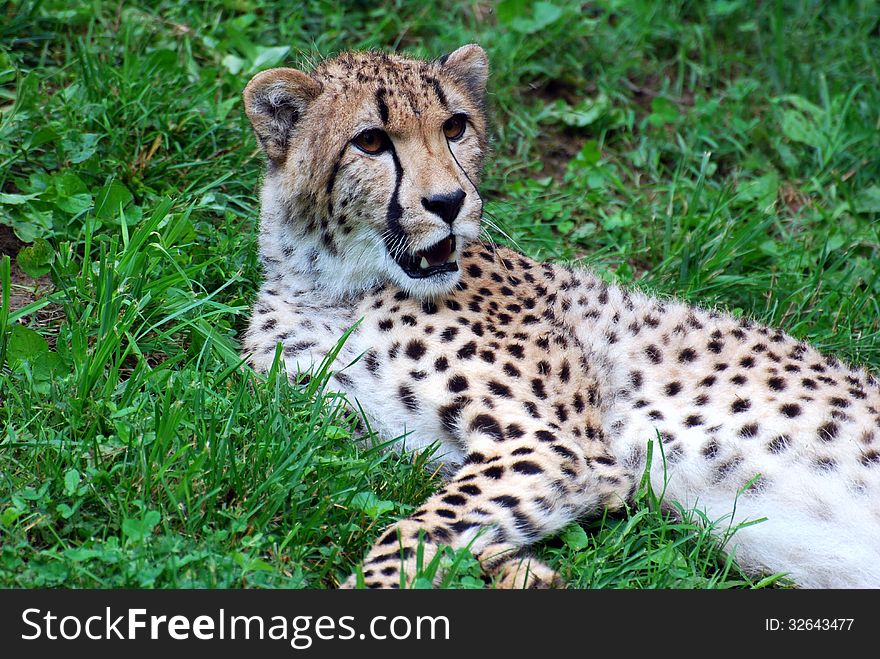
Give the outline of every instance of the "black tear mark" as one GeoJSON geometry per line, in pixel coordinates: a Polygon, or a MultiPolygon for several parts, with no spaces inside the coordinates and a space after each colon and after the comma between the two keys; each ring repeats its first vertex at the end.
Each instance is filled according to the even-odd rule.
{"type": "Polygon", "coordinates": [[[375,96],[379,114],[383,124],[387,125],[389,117],[389,109],[385,100],[387,91],[384,87],[380,87],[376,92],[375,96]]]}
{"type": "Polygon", "coordinates": [[[440,83],[438,79],[432,77],[428,80],[432,86],[437,97],[441,105],[444,109],[448,109],[448,104],[447,99],[440,83]]]}
{"type": "Polygon", "coordinates": [[[388,229],[385,239],[386,248],[391,252],[396,248],[405,243],[406,235],[401,225],[400,220],[403,214],[403,210],[399,200],[399,192],[402,180],[403,172],[402,166],[393,145],[389,145],[389,152],[392,157],[395,170],[395,186],[388,207],[386,218],[388,229]]]}
{"type": "MultiPolygon", "coordinates": [[[[347,144],[337,156],[328,179],[326,187],[326,192],[328,196],[332,193],[336,178],[341,166],[341,162],[347,148],[347,144]]],[[[332,215],[332,202],[330,202],[329,209],[329,215],[332,215]]]]}

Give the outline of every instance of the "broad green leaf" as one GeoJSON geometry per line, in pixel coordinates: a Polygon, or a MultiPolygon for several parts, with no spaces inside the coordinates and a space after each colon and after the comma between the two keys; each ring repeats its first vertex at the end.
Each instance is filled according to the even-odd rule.
{"type": "Polygon", "coordinates": [[[630,212],[623,210],[616,210],[608,215],[601,215],[601,224],[604,229],[609,231],[623,227],[631,226],[633,223],[633,216],[630,212]]]}
{"type": "Polygon", "coordinates": [[[651,113],[646,120],[653,126],[660,127],[665,125],[674,123],[678,120],[680,113],[676,105],[668,99],[659,96],[652,98],[651,105],[651,113]]]}
{"type": "Polygon", "coordinates": [[[16,75],[16,70],[14,62],[8,53],[4,51],[0,51],[0,84],[6,84],[14,80],[16,75]]]}
{"type": "Polygon", "coordinates": [[[880,185],[875,184],[866,188],[859,192],[855,199],[855,210],[859,213],[880,213],[880,185]]]}
{"type": "Polygon", "coordinates": [[[89,209],[92,205],[92,196],[88,193],[80,193],[61,197],[60,195],[55,201],[55,206],[64,211],[73,215],[76,215],[89,209]]]}
{"type": "Polygon", "coordinates": [[[573,524],[563,533],[562,538],[566,545],[571,548],[577,550],[581,550],[589,546],[589,537],[581,526],[577,524],[573,524]]]}
{"type": "Polygon", "coordinates": [[[99,219],[117,221],[120,207],[124,207],[133,200],[133,195],[123,184],[113,180],[111,183],[101,189],[98,193],[95,201],[96,215],[99,219]]]}
{"type": "Polygon", "coordinates": [[[62,147],[71,163],[77,164],[83,162],[92,156],[97,150],[100,136],[92,133],[85,133],[71,132],[62,141],[62,147]]]}
{"type": "Polygon", "coordinates": [[[33,199],[39,197],[39,193],[33,194],[24,194],[4,193],[0,193],[0,204],[13,205],[19,205],[24,204],[33,199]]]}
{"type": "Polygon", "coordinates": [[[29,137],[27,141],[27,150],[33,150],[45,144],[56,141],[59,137],[57,132],[51,127],[45,126],[40,128],[32,134],[29,137]]]}
{"type": "Polygon", "coordinates": [[[741,9],[744,4],[742,0],[716,0],[708,9],[709,16],[721,17],[725,17],[732,14],[741,9]]]}
{"type": "Polygon", "coordinates": [[[11,216],[11,222],[3,222],[11,225],[16,235],[22,242],[29,243],[33,242],[38,238],[44,236],[51,235],[53,227],[53,215],[51,211],[41,211],[28,207],[24,207],[20,214],[16,213],[11,216]]]}
{"type": "Polygon", "coordinates": [[[240,567],[247,572],[256,571],[263,571],[270,572],[275,570],[275,568],[267,562],[260,558],[252,558],[240,552],[235,552],[232,557],[240,567]]]}
{"type": "Polygon", "coordinates": [[[144,67],[150,74],[155,75],[158,73],[173,71],[178,65],[178,56],[175,51],[167,49],[160,49],[149,54],[144,63],[144,67]]]}
{"type": "Polygon", "coordinates": [[[328,439],[335,440],[346,439],[350,438],[350,431],[344,428],[333,425],[326,426],[325,435],[328,439]]]}
{"type": "Polygon", "coordinates": [[[539,1],[535,3],[533,11],[533,20],[536,27],[536,31],[545,28],[558,20],[563,16],[563,11],[560,7],[548,2],[539,1]]]}
{"type": "Polygon", "coordinates": [[[52,177],[46,173],[41,171],[33,172],[29,175],[27,183],[22,185],[23,192],[28,193],[40,193],[46,191],[50,186],[52,182],[52,177]]]}
{"type": "Polygon", "coordinates": [[[763,212],[768,213],[772,211],[777,196],[780,183],[778,174],[774,171],[757,178],[746,181],[739,187],[738,196],[743,200],[756,202],[763,212]]]}
{"type": "Polygon", "coordinates": [[[226,54],[221,61],[224,67],[233,75],[238,75],[243,69],[246,63],[244,59],[232,54],[226,54]]]}
{"type": "Polygon", "coordinates": [[[820,107],[808,101],[800,95],[791,94],[779,97],[776,101],[788,103],[798,110],[808,115],[812,116],[813,120],[818,122],[824,117],[825,111],[820,107]]]}
{"type": "Polygon", "coordinates": [[[48,351],[39,354],[31,363],[34,382],[34,390],[43,395],[51,394],[53,381],[58,373],[62,372],[66,365],[63,359],[57,352],[48,351]]]}
{"type": "Polygon", "coordinates": [[[74,82],[66,86],[61,89],[60,92],[65,101],[70,102],[74,101],[85,93],[82,84],[79,82],[74,82]]]}
{"type": "Polygon", "coordinates": [[[817,127],[800,112],[796,110],[786,110],[782,112],[781,123],[781,127],[784,134],[791,140],[815,147],[820,146],[824,140],[822,136],[818,131],[817,127]]]}
{"type": "Polygon", "coordinates": [[[290,46],[279,46],[277,47],[258,47],[253,61],[250,67],[251,73],[256,72],[262,69],[277,66],[282,63],[290,50],[290,46]]]}
{"type": "Polygon", "coordinates": [[[81,479],[79,472],[75,469],[70,469],[65,472],[64,478],[65,490],[65,495],[71,496],[75,493],[81,479]]]}
{"type": "Polygon", "coordinates": [[[576,157],[576,160],[579,165],[587,167],[595,166],[600,162],[601,154],[596,140],[587,140],[582,147],[576,157]]]}
{"type": "Polygon", "coordinates": [[[522,14],[510,20],[509,25],[514,30],[526,34],[532,34],[540,31],[544,29],[561,18],[563,14],[562,9],[552,3],[546,2],[535,2],[532,8],[531,16],[522,14]]]}
{"type": "Polygon", "coordinates": [[[49,348],[46,340],[36,332],[20,324],[15,324],[12,328],[9,335],[7,346],[7,360],[11,365],[15,365],[26,360],[32,363],[41,353],[48,352],[49,348]]]}
{"type": "Polygon", "coordinates": [[[20,249],[16,258],[17,263],[21,269],[26,275],[36,278],[48,273],[54,260],[54,251],[49,243],[44,238],[36,238],[31,245],[24,247],[20,249]]]}
{"type": "Polygon", "coordinates": [[[0,526],[8,527],[14,523],[23,513],[24,511],[12,506],[7,506],[0,514],[0,526]]]}
{"type": "Polygon", "coordinates": [[[585,99],[573,106],[561,100],[557,100],[542,111],[540,119],[545,122],[556,122],[576,128],[586,127],[607,116],[611,108],[609,100],[604,94],[600,94],[594,99],[585,99]]]}
{"type": "Polygon", "coordinates": [[[500,24],[510,24],[514,19],[526,17],[529,13],[529,0],[502,0],[496,4],[496,15],[500,24]]]}
{"type": "MultiPolygon", "coordinates": [[[[102,556],[103,552],[101,550],[82,547],[73,547],[75,548],[66,549],[63,554],[65,558],[75,562],[79,562],[93,559],[102,556]]],[[[59,504],[59,509],[62,507],[59,504]]]]}
{"type": "Polygon", "coordinates": [[[789,145],[780,139],[774,140],[774,146],[780,158],[786,167],[792,170],[796,169],[799,164],[799,160],[789,145]]]}
{"type": "Polygon", "coordinates": [[[155,511],[147,511],[142,519],[125,518],[123,522],[122,530],[127,539],[136,543],[141,541],[148,537],[159,522],[161,518],[160,512],[155,511]]]}
{"type": "Polygon", "coordinates": [[[40,92],[41,75],[46,75],[37,70],[32,70],[19,80],[16,91],[16,105],[18,110],[40,109],[41,104],[45,102],[45,98],[40,92]]]}
{"type": "Polygon", "coordinates": [[[834,231],[827,239],[826,245],[828,250],[832,252],[836,251],[842,248],[844,244],[846,244],[847,240],[845,235],[839,231],[834,231]]]}
{"type": "Polygon", "coordinates": [[[360,510],[372,518],[376,519],[385,512],[389,512],[394,509],[394,504],[389,501],[379,499],[374,493],[368,491],[359,492],[352,498],[351,505],[355,509],[360,510]]]}
{"type": "Polygon", "coordinates": [[[65,171],[53,177],[52,182],[59,196],[68,196],[81,193],[88,193],[88,188],[85,182],[78,176],[74,173],[69,171],[65,171]]]}
{"type": "Polygon", "coordinates": [[[48,491],[50,483],[47,479],[38,489],[31,487],[25,487],[18,491],[13,495],[13,499],[17,498],[26,501],[40,501],[44,499],[48,491]]]}

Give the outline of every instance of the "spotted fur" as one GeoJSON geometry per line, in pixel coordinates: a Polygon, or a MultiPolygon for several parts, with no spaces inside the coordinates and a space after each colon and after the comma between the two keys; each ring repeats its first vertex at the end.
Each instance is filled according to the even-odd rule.
{"type": "Polygon", "coordinates": [[[244,352],[255,369],[268,369],[279,343],[290,374],[308,370],[323,359],[346,330],[355,327],[333,364],[333,385],[357,403],[373,429],[413,450],[441,441],[440,456],[452,474],[445,486],[409,517],[385,531],[363,563],[364,578],[369,587],[396,587],[413,577],[419,542],[428,561],[441,545],[468,546],[502,587],[558,585],[554,572],[523,554],[524,548],[581,517],[620,507],[631,499],[653,443],[652,481],[658,495],[731,523],[767,518],[736,533],[725,547],[751,573],[784,572],[805,587],[880,586],[880,386],[873,375],[826,356],[784,332],[741,319],[609,285],[588,271],[541,262],[477,240],[482,205],[476,187],[486,146],[485,89],[488,62],[481,48],[471,45],[430,63],[377,53],[344,54],[307,74],[286,69],[259,73],[245,89],[246,109],[270,162],[263,187],[260,247],[266,276],[244,342],[244,352]],[[452,264],[432,276],[410,277],[398,261],[425,253],[452,235],[457,247],[452,264]],[[389,148],[366,154],[354,142],[366,129],[383,131],[389,148]],[[467,117],[465,133],[454,140],[444,135],[443,123],[458,115],[467,117]],[[430,199],[455,197],[465,197],[456,212],[431,210],[430,199]]]}

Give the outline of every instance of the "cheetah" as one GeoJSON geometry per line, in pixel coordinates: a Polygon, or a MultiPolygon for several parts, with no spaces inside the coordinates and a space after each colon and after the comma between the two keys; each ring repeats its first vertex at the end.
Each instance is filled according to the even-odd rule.
{"type": "Polygon", "coordinates": [[[320,63],[310,74],[283,67],[258,73],[244,89],[245,110],[267,162],[262,188],[259,245],[264,277],[243,342],[243,353],[255,370],[269,370],[278,349],[291,378],[331,358],[332,383],[380,436],[419,450],[439,443],[438,457],[450,474],[446,484],[412,515],[386,530],[362,563],[366,587],[395,588],[411,583],[419,556],[426,562],[444,546],[471,549],[487,577],[503,588],[561,586],[559,575],[527,554],[527,547],[578,519],[619,509],[631,501],[646,467],[658,497],[705,511],[710,519],[765,520],[739,530],[725,547],[749,573],[785,573],[800,587],[880,587],[880,385],[874,375],[825,355],[778,329],[606,283],[588,270],[539,261],[480,239],[482,203],[478,188],[487,141],[486,89],[489,65],[485,51],[472,43],[430,62],[377,52],[346,53],[320,63]]]}

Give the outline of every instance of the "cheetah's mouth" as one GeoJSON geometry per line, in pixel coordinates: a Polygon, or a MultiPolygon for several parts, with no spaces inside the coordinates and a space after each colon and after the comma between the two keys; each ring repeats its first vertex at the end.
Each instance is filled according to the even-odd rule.
{"type": "Polygon", "coordinates": [[[421,279],[444,273],[454,272],[458,270],[455,236],[451,235],[423,250],[418,251],[413,254],[408,253],[392,256],[395,261],[410,278],[421,279]]]}

